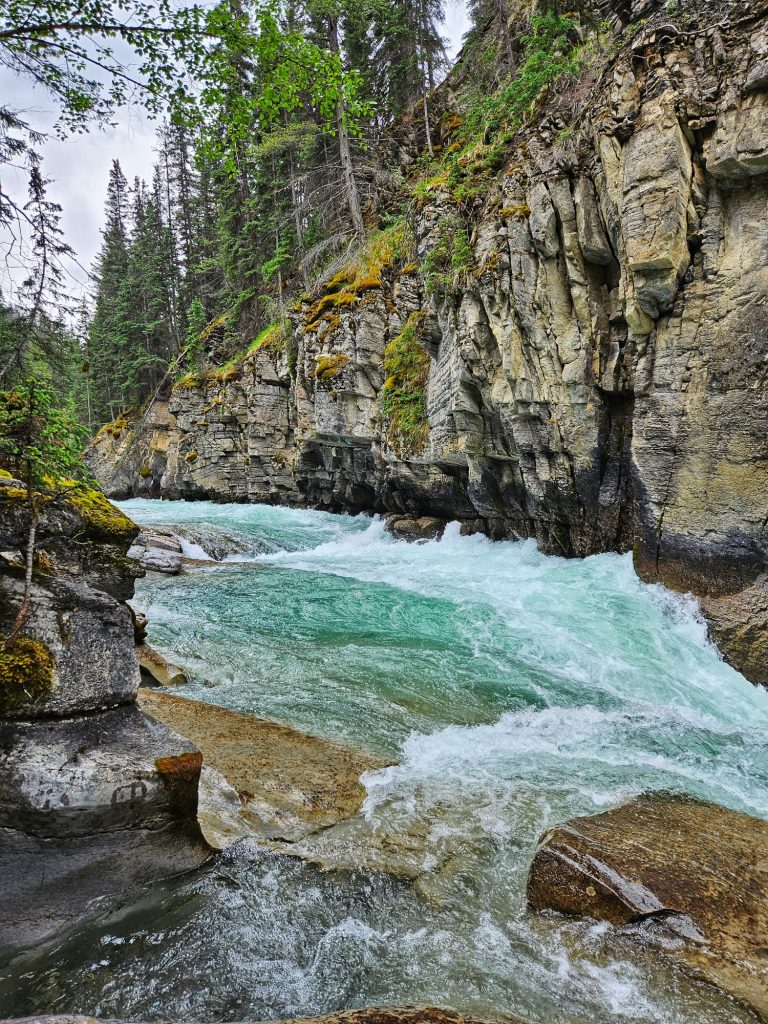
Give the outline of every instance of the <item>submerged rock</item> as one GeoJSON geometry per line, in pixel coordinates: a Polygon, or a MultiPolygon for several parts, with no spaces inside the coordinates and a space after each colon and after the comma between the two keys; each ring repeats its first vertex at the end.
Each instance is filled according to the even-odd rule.
{"type": "Polygon", "coordinates": [[[387,762],[371,754],[329,740],[311,736],[281,724],[153,690],[141,690],[138,703],[150,715],[188,737],[203,754],[205,765],[219,773],[239,796],[241,805],[238,836],[230,791],[224,790],[210,776],[201,788],[200,821],[209,843],[220,848],[243,834],[284,843],[286,852],[290,852],[290,844],[358,813],[366,792],[359,779],[364,772],[383,768],[387,762]]]}
{"type": "Polygon", "coordinates": [[[137,648],[137,656],[141,673],[142,682],[148,685],[173,686],[179,686],[187,684],[190,680],[188,675],[184,669],[170,661],[146,643],[141,643],[137,648]]]}
{"type": "Polygon", "coordinates": [[[646,936],[659,939],[690,968],[764,1015],[768,1015],[768,822],[709,803],[667,794],[645,795],[603,814],[574,819],[548,831],[538,847],[528,881],[528,897],[531,907],[593,917],[620,926],[641,925],[646,936]]]}

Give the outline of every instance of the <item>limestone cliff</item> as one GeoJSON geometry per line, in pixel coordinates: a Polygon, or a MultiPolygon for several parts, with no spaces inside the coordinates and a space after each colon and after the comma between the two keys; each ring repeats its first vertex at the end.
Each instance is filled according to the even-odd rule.
{"type": "MultiPolygon", "coordinates": [[[[133,593],[135,566],[125,554],[138,529],[97,491],[78,489],[45,502],[38,527],[31,610],[19,636],[0,650],[0,876],[6,881],[0,916],[0,960],[54,937],[93,908],[104,910],[109,899],[155,879],[198,864],[209,854],[196,821],[197,794],[202,758],[190,742],[138,710],[135,703],[139,682],[131,611],[125,602],[133,593]]],[[[0,490],[0,635],[8,637],[25,588],[22,549],[27,540],[29,510],[25,491],[4,485],[0,490]]]]}
{"type": "MultiPolygon", "coordinates": [[[[292,338],[255,347],[238,366],[205,379],[189,379],[157,399],[136,421],[113,425],[95,440],[90,461],[109,493],[309,504],[335,510],[398,512],[458,519],[493,536],[533,536],[548,551],[571,555],[632,548],[641,577],[706,596],[706,612],[727,656],[755,681],[768,681],[760,646],[765,636],[768,467],[768,234],[768,7],[763,3],[633,1],[610,4],[610,44],[596,47],[578,82],[548,104],[500,150],[481,138],[466,159],[464,189],[441,170],[414,183],[408,215],[409,251],[391,250],[374,265],[364,256],[291,311],[292,338]]],[[[441,120],[442,146],[449,151],[460,111],[441,120]]],[[[449,83],[461,100],[461,84],[473,71],[460,65],[449,83]]],[[[399,157],[407,170],[414,157],[404,146],[399,157]]]]}

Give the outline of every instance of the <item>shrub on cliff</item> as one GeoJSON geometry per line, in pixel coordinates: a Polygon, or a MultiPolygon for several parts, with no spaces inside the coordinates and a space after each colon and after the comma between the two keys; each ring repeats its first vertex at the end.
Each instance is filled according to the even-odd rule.
{"type": "Polygon", "coordinates": [[[25,492],[20,497],[28,506],[30,513],[26,557],[24,595],[10,634],[5,643],[6,649],[15,641],[23,626],[29,611],[36,535],[41,507],[45,500],[65,487],[71,487],[73,477],[82,476],[85,472],[81,459],[85,431],[57,401],[52,386],[31,376],[8,391],[0,392],[0,460],[25,486],[25,492]]]}

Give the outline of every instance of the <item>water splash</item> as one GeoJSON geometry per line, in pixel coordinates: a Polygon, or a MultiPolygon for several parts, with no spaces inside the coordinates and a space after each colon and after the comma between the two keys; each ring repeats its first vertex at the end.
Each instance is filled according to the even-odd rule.
{"type": "Polygon", "coordinates": [[[524,914],[525,879],[537,838],[546,827],[571,816],[603,810],[645,789],[675,789],[768,818],[768,693],[752,686],[717,657],[694,600],[639,583],[628,556],[602,555],[580,561],[543,556],[530,541],[495,543],[448,528],[442,540],[410,545],[392,540],[379,520],[269,507],[132,501],[120,506],[142,524],[170,526],[223,564],[184,576],[140,581],[136,601],[150,616],[150,640],[197,675],[187,695],[278,719],[395,756],[398,765],[364,777],[367,795],[362,815],[342,838],[349,858],[363,866],[390,850],[407,862],[416,885],[358,872],[329,874],[243,847],[199,878],[154,894],[152,908],[79,938],[61,951],[61,966],[23,981],[32,996],[20,1009],[75,1008],[111,1016],[193,1016],[201,1020],[286,1017],[378,1002],[447,1003],[485,1017],[518,1013],[530,1021],[719,1024],[743,1019],[730,1003],[633,946],[621,947],[610,928],[524,914]]]}

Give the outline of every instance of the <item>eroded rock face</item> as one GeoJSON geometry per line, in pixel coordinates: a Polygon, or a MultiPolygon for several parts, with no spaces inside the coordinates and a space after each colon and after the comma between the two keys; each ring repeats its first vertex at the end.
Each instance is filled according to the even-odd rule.
{"type": "MultiPolygon", "coordinates": [[[[557,143],[557,126],[544,114],[538,125],[521,131],[497,177],[489,180],[460,224],[449,186],[436,183],[414,206],[415,259],[382,270],[381,281],[320,317],[309,302],[294,312],[290,352],[257,352],[234,378],[176,390],[120,436],[99,435],[90,462],[111,493],[311,504],[321,508],[460,520],[495,537],[535,537],[545,550],[568,555],[632,549],[642,578],[714,598],[739,594],[766,571],[765,495],[768,491],[768,252],[764,224],[768,192],[768,8],[763,0],[741,5],[738,15],[724,21],[722,6],[703,0],[685,0],[673,16],[662,3],[613,4],[615,32],[627,39],[584,86],[571,140],[557,143]],[[394,445],[381,400],[386,349],[416,315],[419,343],[428,356],[426,444],[394,445]],[[455,280],[428,284],[424,267],[449,225],[466,230],[474,267],[455,280]]],[[[753,679],[761,678],[744,634],[728,656],[753,679]]]]}
{"type": "MultiPolygon", "coordinates": [[[[96,908],[139,884],[199,865],[210,853],[197,825],[196,812],[202,756],[189,741],[142,713],[135,704],[139,681],[134,620],[125,600],[132,596],[137,564],[125,554],[139,529],[96,492],[81,490],[45,503],[39,525],[31,610],[19,637],[7,650],[0,696],[0,875],[6,884],[0,914],[0,960],[49,940],[96,908]]],[[[29,511],[18,489],[4,488],[0,494],[0,633],[8,636],[23,595],[23,551],[27,536],[29,511]]]]}
{"type": "Polygon", "coordinates": [[[644,926],[646,938],[657,933],[680,940],[670,948],[688,965],[765,1016],[768,1009],[768,822],[712,804],[664,794],[641,797],[606,813],[572,820],[547,832],[537,849],[528,882],[528,900],[532,907],[606,920],[617,926],[644,926]]]}

